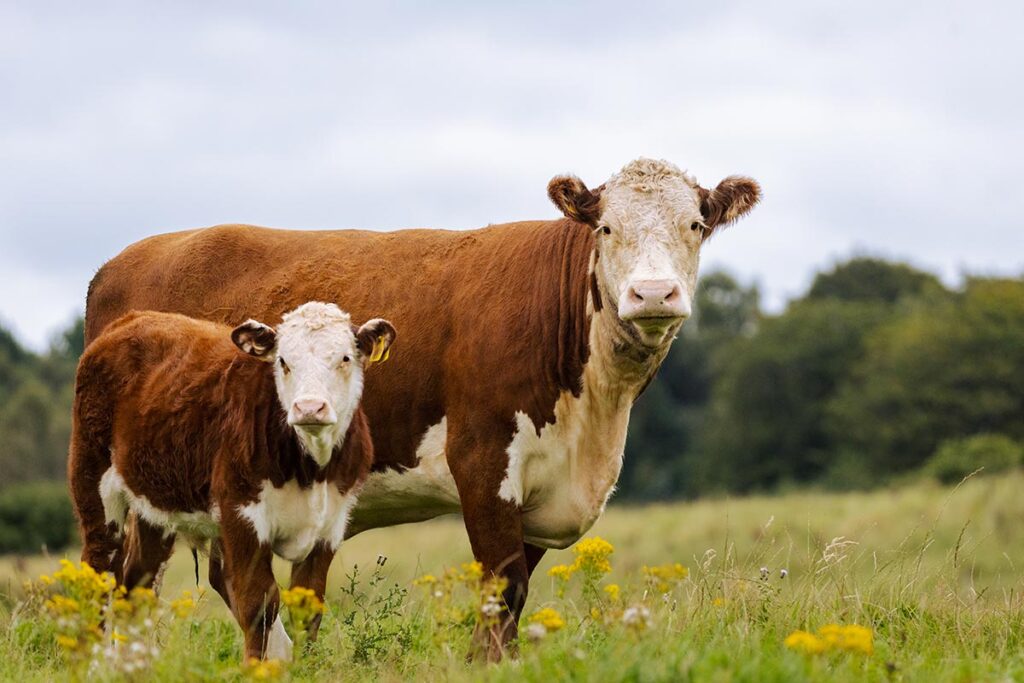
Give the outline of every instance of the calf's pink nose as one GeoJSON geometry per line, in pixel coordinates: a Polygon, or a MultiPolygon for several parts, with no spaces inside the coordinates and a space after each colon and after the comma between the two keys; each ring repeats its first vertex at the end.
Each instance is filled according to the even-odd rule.
{"type": "Polygon", "coordinates": [[[296,417],[295,424],[310,424],[323,423],[328,421],[330,411],[326,401],[319,399],[300,399],[293,402],[293,411],[296,417]]]}

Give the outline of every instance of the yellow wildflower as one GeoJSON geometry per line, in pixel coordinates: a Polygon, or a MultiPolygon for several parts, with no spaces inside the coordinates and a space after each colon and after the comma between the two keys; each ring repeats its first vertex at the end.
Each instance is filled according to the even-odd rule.
{"type": "Polygon", "coordinates": [[[170,605],[172,609],[179,618],[184,618],[190,615],[195,608],[196,604],[193,598],[191,591],[185,590],[178,599],[171,601],[170,605]]]}
{"type": "Polygon", "coordinates": [[[430,574],[426,574],[418,578],[413,581],[413,585],[418,586],[431,586],[437,583],[437,579],[434,575],[430,574]]]}
{"type": "Polygon", "coordinates": [[[475,561],[468,563],[464,563],[461,565],[462,573],[459,579],[464,582],[471,582],[479,580],[483,577],[483,567],[481,563],[477,561],[475,561]]]}
{"type": "Polygon", "coordinates": [[[56,636],[56,642],[65,649],[72,650],[76,649],[78,646],[78,639],[65,635],[61,634],[56,636]]]}
{"type": "Polygon", "coordinates": [[[581,540],[572,548],[576,558],[574,565],[578,570],[582,570],[588,573],[607,573],[611,571],[611,565],[608,558],[615,551],[612,544],[600,537],[592,537],[581,540]]]}
{"type": "Polygon", "coordinates": [[[643,566],[642,571],[648,581],[658,592],[665,593],[669,592],[674,585],[686,579],[689,573],[688,568],[679,563],[675,563],[656,566],[643,566]]]}
{"type": "Polygon", "coordinates": [[[576,569],[575,565],[570,565],[560,564],[552,567],[548,570],[548,575],[560,580],[565,581],[569,580],[576,569]]]}
{"type": "Polygon", "coordinates": [[[785,647],[807,654],[817,654],[825,651],[828,646],[826,642],[817,636],[806,631],[798,630],[792,633],[785,639],[784,643],[785,647]]]}
{"type": "Polygon", "coordinates": [[[553,608],[547,607],[539,610],[532,614],[529,618],[529,622],[541,624],[548,631],[557,631],[564,627],[565,623],[561,615],[553,608]]]}
{"type": "Polygon", "coordinates": [[[259,660],[255,658],[250,658],[243,670],[246,677],[252,680],[271,680],[279,678],[284,671],[284,667],[281,661],[277,659],[259,660]]]}
{"type": "Polygon", "coordinates": [[[610,584],[604,587],[604,591],[612,602],[617,602],[620,598],[620,594],[621,590],[619,584],[610,584]]]}

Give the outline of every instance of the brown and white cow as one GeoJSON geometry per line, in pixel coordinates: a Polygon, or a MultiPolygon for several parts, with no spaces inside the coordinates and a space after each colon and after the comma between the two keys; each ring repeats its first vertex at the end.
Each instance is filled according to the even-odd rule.
{"type": "Polygon", "coordinates": [[[493,659],[514,633],[527,593],[528,578],[546,548],[564,548],[580,538],[600,515],[619,475],[631,405],[658,369],[680,325],[690,314],[701,247],[717,230],[748,212],[760,198],[759,185],[747,178],[730,176],[710,191],[668,162],[638,159],[592,191],[572,175],[552,179],[547,192],[566,218],[495,225],[473,231],[407,230],[386,233],[366,231],[290,231],[232,225],[153,236],[129,247],[100,270],[89,288],[85,333],[90,340],[128,309],[154,308],[233,323],[252,317],[271,317],[303,300],[343,298],[356,316],[378,310],[405,331],[401,355],[369,377],[365,407],[372,430],[377,461],[357,504],[347,534],[462,511],[475,558],[510,582],[505,595],[510,614],[498,627],[476,635],[493,659]]]}
{"type": "Polygon", "coordinates": [[[88,346],[78,366],[68,478],[84,541],[82,559],[98,570],[111,570],[128,588],[157,581],[179,534],[196,547],[211,542],[210,582],[229,605],[245,633],[246,657],[290,657],[291,644],[278,615],[278,590],[270,564],[274,553],[294,563],[291,583],[313,589],[322,600],[329,565],[343,538],[356,494],[370,471],[374,451],[360,402],[365,365],[384,354],[396,334],[389,322],[374,318],[357,329],[336,305],[309,302],[286,314],[276,329],[250,319],[235,328],[171,313],[133,312],[114,322],[88,346]],[[133,529],[125,550],[120,539],[130,512],[133,529]]]}

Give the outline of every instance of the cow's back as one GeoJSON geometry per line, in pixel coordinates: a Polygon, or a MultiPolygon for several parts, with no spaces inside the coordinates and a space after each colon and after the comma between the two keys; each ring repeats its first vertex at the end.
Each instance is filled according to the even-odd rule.
{"type": "MultiPolygon", "coordinates": [[[[564,265],[563,242],[552,237],[575,229],[540,220],[469,231],[407,230],[386,233],[369,231],[298,231],[231,225],[154,236],[130,246],[101,269],[90,286],[86,318],[87,344],[116,318],[132,310],[168,311],[234,325],[251,318],[274,325],[285,312],[311,299],[339,303],[358,321],[376,317],[388,318],[399,331],[399,339],[388,362],[368,372],[364,406],[369,417],[379,465],[413,465],[415,449],[426,430],[446,416],[446,392],[495,394],[478,383],[527,384],[531,379],[522,366],[541,368],[528,354],[563,353],[541,339],[563,307],[557,299],[564,265]],[[445,376],[444,365],[467,367],[455,376],[445,376]]],[[[585,272],[589,241],[576,250],[585,272]]],[[[525,385],[521,393],[514,387],[502,395],[539,393],[525,385]]],[[[591,238],[582,228],[582,240],[591,238]]]]}

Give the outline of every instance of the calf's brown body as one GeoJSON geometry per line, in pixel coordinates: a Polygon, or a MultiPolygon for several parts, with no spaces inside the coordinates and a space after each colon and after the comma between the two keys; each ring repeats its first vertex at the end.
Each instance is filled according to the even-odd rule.
{"type": "MultiPolygon", "coordinates": [[[[272,366],[243,353],[233,344],[228,326],[168,313],[130,313],[106,326],[102,335],[94,334],[80,362],[76,384],[68,478],[84,541],[83,558],[98,570],[110,570],[129,587],[153,582],[172,551],[174,535],[160,524],[167,517],[194,522],[195,535],[209,537],[209,520],[219,523],[219,534],[211,550],[211,583],[223,595],[244,630],[247,656],[261,657],[267,648],[268,630],[278,616],[278,590],[271,571],[272,544],[260,541],[252,522],[239,511],[258,500],[267,481],[276,489],[288,485],[302,491],[321,484],[350,495],[367,476],[374,455],[365,415],[357,409],[343,441],[322,469],[304,452],[277,399],[272,366]],[[114,476],[152,512],[134,515],[127,543],[122,543],[117,525],[105,509],[101,489],[114,476]]],[[[298,584],[315,589],[321,598],[334,548],[321,541],[297,564],[293,577],[298,584]]]]}

